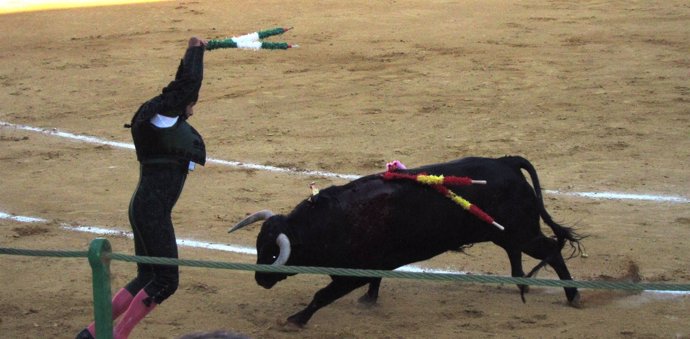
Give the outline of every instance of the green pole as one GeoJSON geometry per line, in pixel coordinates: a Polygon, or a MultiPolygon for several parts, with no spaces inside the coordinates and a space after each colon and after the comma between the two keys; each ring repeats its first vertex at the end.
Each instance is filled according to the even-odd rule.
{"type": "Polygon", "coordinates": [[[100,339],[113,339],[112,309],[110,275],[110,260],[111,246],[107,239],[101,238],[96,238],[91,242],[88,253],[89,262],[92,269],[93,299],[94,299],[94,313],[96,332],[96,337],[100,339]]]}

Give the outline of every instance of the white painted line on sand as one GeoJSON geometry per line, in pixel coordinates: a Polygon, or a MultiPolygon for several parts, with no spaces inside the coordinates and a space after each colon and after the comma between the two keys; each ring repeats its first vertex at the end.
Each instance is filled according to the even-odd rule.
{"type": "MultiPolygon", "coordinates": [[[[243,254],[256,255],[256,250],[252,248],[240,246],[206,242],[189,239],[178,239],[176,243],[180,246],[216,250],[243,254]]],[[[67,230],[94,234],[99,235],[105,235],[126,237],[131,239],[133,236],[131,232],[104,228],[95,226],[74,226],[64,223],[60,224],[60,228],[67,230]]],[[[4,212],[0,212],[0,219],[6,219],[24,223],[44,223],[49,222],[49,220],[37,217],[21,216],[12,215],[4,212]]]]}
{"type": "Polygon", "coordinates": [[[645,194],[634,194],[614,192],[566,192],[555,190],[544,190],[545,193],[556,195],[574,196],[594,199],[617,200],[630,200],[651,201],[658,202],[681,203],[690,203],[690,199],[680,196],[659,195],[645,194]]]}
{"type": "MultiPolygon", "coordinates": [[[[244,246],[214,243],[182,238],[177,238],[177,245],[184,247],[197,248],[227,252],[257,256],[256,249],[244,246]]],[[[95,226],[73,226],[65,223],[61,223],[60,228],[71,231],[95,234],[105,236],[111,236],[126,237],[132,239],[133,235],[131,232],[104,228],[95,226]]],[[[466,274],[465,272],[421,267],[414,265],[406,265],[395,270],[413,272],[441,273],[458,274],[466,274]]],[[[47,223],[49,220],[37,217],[25,216],[19,216],[13,215],[0,211],[0,219],[11,220],[24,223],[47,223]]]]}
{"type": "MultiPolygon", "coordinates": [[[[634,194],[615,192],[566,192],[555,190],[544,190],[545,193],[556,195],[575,196],[594,199],[631,200],[677,203],[690,203],[690,199],[682,196],[676,196],[645,194],[634,194]]],[[[208,158],[208,162],[232,167],[265,171],[283,173],[294,175],[300,175],[354,180],[362,176],[353,174],[343,174],[323,171],[301,170],[264,165],[225,160],[213,158],[208,158]]],[[[48,129],[16,124],[0,121],[0,127],[36,132],[60,137],[95,144],[106,145],[118,148],[134,150],[134,145],[129,143],[116,142],[90,136],[79,135],[67,132],[60,131],[54,128],[48,129]]]]}

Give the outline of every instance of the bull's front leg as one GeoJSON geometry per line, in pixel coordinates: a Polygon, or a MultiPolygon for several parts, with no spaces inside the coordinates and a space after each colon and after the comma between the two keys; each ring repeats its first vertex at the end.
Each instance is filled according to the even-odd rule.
{"type": "Polygon", "coordinates": [[[324,288],[320,290],[315,294],[313,299],[307,307],[301,311],[291,316],[287,320],[288,322],[303,328],[316,311],[360,287],[367,283],[369,280],[365,278],[344,277],[332,276],[332,282],[324,288]]]}
{"type": "MultiPolygon", "coordinates": [[[[511,269],[511,277],[524,277],[525,275],[523,269],[522,262],[522,258],[521,251],[513,248],[503,247],[508,255],[510,263],[511,269]]],[[[518,284],[518,286],[523,303],[527,302],[526,301],[524,294],[529,292],[529,285],[518,284]]]]}

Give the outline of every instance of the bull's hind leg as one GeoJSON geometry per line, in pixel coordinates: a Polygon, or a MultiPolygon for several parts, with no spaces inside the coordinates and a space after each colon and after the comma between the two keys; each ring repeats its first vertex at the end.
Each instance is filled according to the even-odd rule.
{"type": "Polygon", "coordinates": [[[313,299],[307,307],[301,311],[291,316],[287,320],[289,322],[302,328],[310,319],[316,311],[358,288],[366,284],[371,279],[364,278],[332,276],[332,282],[315,294],[313,299]]]}
{"type": "Polygon", "coordinates": [[[370,306],[374,305],[377,301],[379,293],[379,289],[381,281],[381,278],[372,278],[369,283],[368,289],[366,293],[358,299],[358,302],[366,306],[370,306]]]}
{"type": "MultiPolygon", "coordinates": [[[[561,253],[561,249],[556,240],[543,235],[529,243],[527,247],[522,250],[535,259],[542,260],[547,263],[554,269],[561,280],[572,280],[571,276],[561,253]]],[[[580,300],[580,296],[577,288],[569,287],[564,287],[565,293],[570,305],[577,308],[581,307],[580,300]]]]}

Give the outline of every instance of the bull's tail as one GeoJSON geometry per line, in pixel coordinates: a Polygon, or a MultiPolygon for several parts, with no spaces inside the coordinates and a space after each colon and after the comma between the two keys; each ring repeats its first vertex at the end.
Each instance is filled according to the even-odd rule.
{"type": "Polygon", "coordinates": [[[528,160],[519,156],[513,156],[509,157],[505,157],[513,166],[520,170],[524,170],[529,174],[536,197],[540,215],[542,219],[553,231],[560,247],[562,249],[567,241],[573,250],[569,257],[571,258],[580,254],[583,253],[583,248],[579,241],[585,237],[575,232],[574,228],[561,225],[555,222],[545,208],[541,188],[536,170],[528,160]]]}

